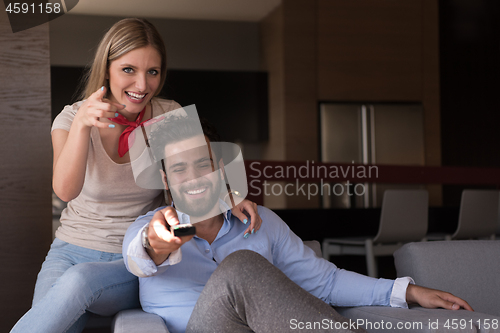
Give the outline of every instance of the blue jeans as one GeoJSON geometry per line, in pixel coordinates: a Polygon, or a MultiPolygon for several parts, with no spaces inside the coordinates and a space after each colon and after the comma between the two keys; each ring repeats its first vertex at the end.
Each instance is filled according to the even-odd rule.
{"type": "Polygon", "coordinates": [[[93,250],[73,245],[56,238],[53,242],[37,278],[32,307],[17,323],[10,333],[38,332],[43,333],[82,332],[90,313],[105,316],[111,316],[121,310],[140,307],[137,277],[128,272],[124,264],[121,253],[110,253],[93,250]]]}

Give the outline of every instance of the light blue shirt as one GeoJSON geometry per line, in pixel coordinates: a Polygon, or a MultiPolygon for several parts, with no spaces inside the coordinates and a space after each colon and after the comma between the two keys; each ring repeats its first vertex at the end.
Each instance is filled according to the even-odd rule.
{"type": "MultiPolygon", "coordinates": [[[[164,319],[169,330],[173,333],[184,332],[193,309],[200,294],[211,275],[224,258],[236,250],[247,249],[259,253],[301,287],[329,304],[337,306],[352,306],[375,305],[407,307],[405,300],[405,293],[409,280],[392,280],[372,278],[338,268],[332,263],[316,256],[314,252],[302,242],[274,212],[259,205],[258,212],[263,221],[260,230],[246,239],[243,236],[247,226],[234,217],[230,211],[224,213],[224,222],[215,240],[210,245],[206,240],[196,237],[186,243],[177,251],[173,252],[165,262],[156,266],[143,247],[140,236],[142,230],[151,220],[155,212],[163,207],[138,218],[128,229],[123,244],[123,255],[128,270],[140,277],[140,298],[143,309],[147,312],[156,313],[164,319]],[[399,291],[393,291],[393,284],[395,289],[399,286],[399,291]]],[[[189,216],[178,211],[180,224],[189,223],[189,216]]]]}

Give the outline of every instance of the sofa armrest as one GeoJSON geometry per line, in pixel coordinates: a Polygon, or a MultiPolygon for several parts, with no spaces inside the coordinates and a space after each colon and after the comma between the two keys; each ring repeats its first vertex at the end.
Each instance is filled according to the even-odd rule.
{"type": "Polygon", "coordinates": [[[124,310],[115,315],[112,323],[111,332],[116,333],[132,333],[143,332],[166,333],[170,333],[166,325],[161,317],[155,314],[147,313],[140,309],[131,309],[129,310],[124,310]]]}
{"type": "Polygon", "coordinates": [[[369,332],[383,332],[390,331],[394,332],[417,333],[450,333],[454,332],[469,333],[467,332],[489,333],[498,332],[500,328],[500,318],[492,315],[462,310],[455,311],[440,309],[427,309],[419,307],[415,307],[408,309],[374,306],[348,308],[338,307],[336,309],[340,314],[362,326],[369,332]]]}
{"type": "Polygon", "coordinates": [[[497,259],[500,252],[500,240],[473,240],[461,241],[455,240],[453,241],[437,241],[408,243],[394,253],[395,265],[398,277],[405,276],[411,276],[417,285],[449,292],[467,301],[473,309],[482,313],[486,313],[496,316],[500,316],[500,299],[497,292],[500,288],[500,266],[497,259]]]}
{"type": "MultiPolygon", "coordinates": [[[[451,326],[455,322],[459,329],[461,325],[470,327],[474,325],[478,333],[496,333],[500,332],[500,317],[479,312],[473,312],[465,310],[459,310],[455,311],[442,309],[428,309],[420,307],[411,308],[416,311],[418,311],[430,316],[438,315],[448,319],[451,326]]],[[[454,330],[450,327],[447,332],[460,331],[458,330],[454,330]]]]}

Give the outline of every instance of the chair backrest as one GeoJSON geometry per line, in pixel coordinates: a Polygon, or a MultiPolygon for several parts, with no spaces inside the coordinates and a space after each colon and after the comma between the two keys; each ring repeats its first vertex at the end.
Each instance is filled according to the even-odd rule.
{"type": "Polygon", "coordinates": [[[497,227],[496,231],[497,239],[500,239],[498,236],[500,236],[500,194],[499,196],[499,211],[497,217],[497,227]]]}
{"type": "Polygon", "coordinates": [[[372,242],[377,243],[390,243],[419,241],[426,236],[428,225],[428,192],[425,190],[385,190],[383,199],[380,222],[378,233],[372,242]]]}
{"type": "Polygon", "coordinates": [[[322,255],[321,244],[316,240],[312,240],[310,241],[303,241],[304,245],[305,245],[312,249],[319,258],[320,258],[324,257],[322,255]]]}
{"type": "Polygon", "coordinates": [[[452,235],[452,239],[467,239],[483,237],[488,237],[496,233],[499,209],[499,191],[495,190],[463,190],[462,195],[460,209],[458,226],[456,232],[452,235]]]}
{"type": "Polygon", "coordinates": [[[406,244],[394,253],[395,265],[398,277],[411,276],[417,284],[425,287],[444,290],[464,299],[470,304],[475,311],[493,315],[500,316],[500,298],[498,294],[500,287],[500,266],[497,261],[500,256],[500,240],[456,240],[454,241],[440,241],[418,242],[406,244]]]}

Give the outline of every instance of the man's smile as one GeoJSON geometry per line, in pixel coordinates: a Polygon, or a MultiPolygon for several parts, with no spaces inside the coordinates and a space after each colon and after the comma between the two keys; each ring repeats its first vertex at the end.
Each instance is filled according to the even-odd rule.
{"type": "Polygon", "coordinates": [[[201,188],[188,190],[184,192],[190,195],[195,195],[203,193],[207,190],[208,187],[203,187],[201,188]]]}

